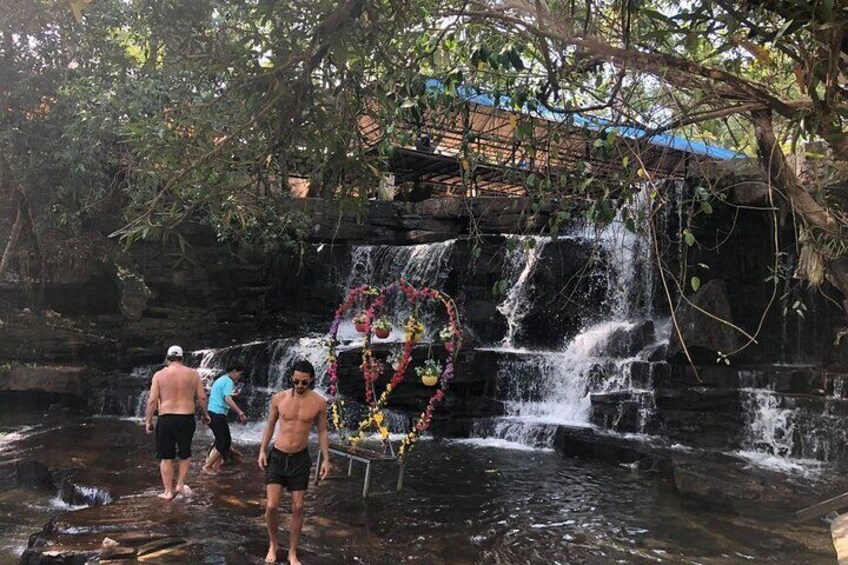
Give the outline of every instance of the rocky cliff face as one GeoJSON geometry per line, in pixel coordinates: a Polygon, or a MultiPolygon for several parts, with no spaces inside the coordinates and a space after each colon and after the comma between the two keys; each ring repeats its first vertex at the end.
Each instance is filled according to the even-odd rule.
{"type": "MultiPolygon", "coordinates": [[[[466,347],[490,346],[558,351],[581,331],[609,314],[611,295],[632,294],[655,319],[667,318],[670,307],[654,264],[630,265],[630,279],[611,278],[603,265],[622,261],[614,246],[602,246],[588,237],[533,238],[517,236],[547,223],[547,210],[532,213],[530,202],[517,199],[481,199],[467,207],[459,200],[434,200],[415,204],[369,202],[357,219],[319,201],[299,201],[314,219],[313,233],[300,254],[229,248],[201,226],[187,226],[183,233],[189,245],[182,250],[177,244],[140,244],[125,252],[98,232],[56,247],[55,257],[40,281],[19,274],[0,285],[0,390],[37,390],[56,398],[97,398],[101,411],[131,413],[144,379],[129,375],[131,367],[159,363],[168,344],[179,343],[189,350],[323,332],[347,285],[387,280],[404,272],[455,296],[467,330],[466,347]],[[472,215],[478,231],[474,240],[466,236],[472,215]],[[436,252],[421,242],[447,242],[436,252]]],[[[780,273],[791,274],[791,242],[785,228],[747,210],[717,205],[709,221],[693,222],[697,242],[690,246],[681,234],[682,213],[663,219],[660,245],[666,268],[686,284],[696,275],[701,287],[680,300],[674,283],[667,277],[681,333],[701,371],[692,373],[676,335],[667,346],[660,343],[653,323],[646,322],[608,336],[606,355],[623,360],[642,354],[639,362],[628,362],[626,380],[631,389],[656,391],[648,407],[644,395],[603,388],[615,367],[599,362],[586,382],[599,390],[592,398],[589,422],[623,432],[655,432],[700,446],[740,446],[746,417],[739,370],[766,373],[777,363],[819,367],[801,370],[809,382],[792,393],[826,398],[844,380],[839,361],[848,345],[831,346],[842,315],[823,295],[792,287],[791,277],[773,278],[776,232],[780,273]],[[735,356],[721,383],[700,382],[721,359],[717,352],[729,353],[749,341],[734,325],[757,339],[735,356]],[[730,325],[703,314],[703,309],[722,316],[730,325]]],[[[506,399],[498,373],[505,354],[464,353],[460,378],[442,415],[484,417],[502,414],[506,399]]],[[[408,396],[396,398],[397,407],[412,413],[420,408],[427,391],[410,388],[408,396]]],[[[342,370],[356,373],[356,353],[345,355],[342,370]]],[[[351,378],[347,393],[357,395],[355,379],[351,378]]]]}

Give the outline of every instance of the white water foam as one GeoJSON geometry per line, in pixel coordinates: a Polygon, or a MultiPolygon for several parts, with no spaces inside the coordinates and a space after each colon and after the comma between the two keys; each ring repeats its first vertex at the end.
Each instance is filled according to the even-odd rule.
{"type": "MultiPolygon", "coordinates": [[[[593,383],[593,373],[604,370],[608,359],[603,352],[610,338],[616,331],[630,329],[633,323],[608,321],[590,327],[576,336],[562,352],[537,353],[528,355],[501,371],[508,374],[514,367],[515,375],[503,374],[504,380],[508,382],[521,379],[531,364],[533,371],[540,375],[541,379],[537,386],[543,398],[539,400],[514,400],[507,403],[508,416],[519,418],[529,423],[554,424],[588,425],[591,408],[590,393],[619,390],[624,384],[623,372],[605,372],[600,383],[593,383]]],[[[621,369],[623,362],[615,368],[621,369]]]]}
{"type": "Polygon", "coordinates": [[[781,407],[781,398],[769,389],[748,388],[741,391],[748,398],[742,401],[746,420],[746,432],[743,444],[743,450],[750,452],[759,452],[765,455],[783,459],[787,459],[791,457],[795,448],[794,443],[795,424],[793,410],[781,407]]]}
{"type": "Polygon", "coordinates": [[[811,435],[800,429],[799,413],[796,409],[785,406],[782,396],[767,388],[745,388],[740,390],[743,395],[743,410],[746,425],[742,448],[732,453],[758,467],[791,474],[814,475],[822,471],[826,465],[824,461],[805,457],[805,441],[809,453],[821,453],[826,460],[829,449],[828,441],[839,440],[834,431],[834,438],[811,435]],[[817,445],[822,441],[826,445],[817,445]],[[795,445],[800,441],[802,445],[795,445]]]}
{"type": "Polygon", "coordinates": [[[373,245],[357,246],[352,249],[351,260],[351,270],[346,283],[346,288],[351,289],[363,284],[378,286],[385,286],[401,278],[414,285],[423,285],[439,289],[449,274],[450,259],[457,240],[449,240],[443,242],[406,246],[373,245]]]}
{"type": "Polygon", "coordinates": [[[729,453],[738,457],[757,467],[787,474],[791,474],[811,477],[816,475],[823,471],[826,467],[826,463],[817,460],[809,459],[792,459],[771,454],[761,451],[755,451],[742,449],[729,453]]]}
{"type": "MultiPolygon", "coordinates": [[[[640,357],[616,357],[608,351],[611,341],[633,330],[638,331],[636,320],[649,319],[652,312],[653,292],[652,273],[653,257],[648,239],[627,230],[620,218],[602,229],[586,228],[571,236],[597,242],[600,264],[606,265],[607,291],[605,300],[598,310],[607,313],[579,333],[559,351],[528,351],[516,347],[513,340],[520,329],[523,316],[529,308],[532,272],[537,268],[542,250],[549,239],[540,237],[529,250],[521,246],[509,256],[512,286],[505,300],[497,309],[506,317],[508,328],[499,348],[489,349],[512,354],[513,358],[500,363],[498,380],[501,396],[506,398],[507,417],[472,434],[533,446],[551,446],[556,425],[590,426],[591,394],[628,391],[638,406],[638,427],[643,431],[655,408],[652,389],[641,383],[635,385],[631,378],[631,367],[640,357]]],[[[639,206],[647,204],[647,192],[635,205],[639,206]]]]}
{"type": "Polygon", "coordinates": [[[506,449],[520,451],[554,451],[549,447],[537,447],[516,441],[512,441],[496,437],[487,437],[483,438],[472,438],[454,439],[446,440],[448,443],[468,446],[476,448],[489,448],[506,449]]]}
{"type": "Polygon", "coordinates": [[[507,332],[501,343],[502,347],[509,349],[514,347],[514,340],[521,327],[522,320],[530,310],[531,302],[530,296],[532,289],[531,278],[538,264],[545,245],[551,241],[551,237],[536,237],[522,238],[510,235],[505,235],[506,240],[516,242],[514,249],[507,252],[506,260],[507,266],[507,279],[509,283],[509,289],[503,301],[497,306],[497,310],[505,317],[507,324],[507,332]],[[529,240],[530,244],[524,243],[529,240]]]}

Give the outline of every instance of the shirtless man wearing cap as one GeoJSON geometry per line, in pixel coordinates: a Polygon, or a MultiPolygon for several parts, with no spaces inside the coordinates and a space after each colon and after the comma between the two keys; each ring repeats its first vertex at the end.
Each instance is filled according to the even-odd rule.
{"type": "Polygon", "coordinates": [[[315,375],[314,367],[307,361],[298,361],[293,365],[292,378],[293,388],[276,393],[271,400],[269,417],[264,431],[257,464],[266,472],[266,490],[267,496],[265,517],[269,538],[269,549],[264,563],[276,563],[279,519],[278,509],[284,485],[291,494],[292,512],[290,524],[290,545],[287,559],[291,565],[300,565],[297,555],[297,547],[304,519],[304,499],[310,475],[311,459],[307,448],[309,433],[314,423],[317,427],[320,447],[323,459],[319,475],[322,480],[330,471],[326,400],[310,388],[315,375]],[[266,452],[278,419],[279,428],[270,454],[266,452]]]}
{"type": "Polygon", "coordinates": [[[158,407],[158,418],[155,429],[156,447],[156,456],[160,461],[160,470],[164,491],[159,497],[170,500],[177,494],[189,495],[191,490],[184,483],[189,469],[192,441],[195,429],[195,404],[201,408],[203,422],[208,425],[211,420],[206,408],[206,395],[198,372],[183,365],[183,349],[178,346],[171,346],[166,353],[166,367],[156,373],[153,377],[145,415],[145,425],[147,433],[153,432],[153,415],[158,407]],[[178,454],[180,458],[176,488],[173,488],[174,460],[178,454]]]}

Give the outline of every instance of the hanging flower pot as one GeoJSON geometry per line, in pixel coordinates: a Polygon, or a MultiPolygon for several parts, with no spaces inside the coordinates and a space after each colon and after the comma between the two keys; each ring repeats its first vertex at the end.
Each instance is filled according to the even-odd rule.
{"type": "Polygon", "coordinates": [[[377,338],[382,339],[388,338],[392,330],[393,325],[391,320],[387,317],[383,316],[378,319],[374,324],[374,332],[377,338]]]}
{"type": "Polygon", "coordinates": [[[428,374],[421,377],[422,383],[426,386],[430,387],[435,386],[438,382],[438,375],[428,374]]]}
{"type": "Polygon", "coordinates": [[[386,362],[394,371],[399,367],[401,362],[403,358],[403,353],[401,349],[396,351],[392,352],[386,360],[386,362]]]}
{"type": "Polygon", "coordinates": [[[449,342],[453,339],[454,335],[453,331],[450,325],[446,325],[440,330],[439,334],[439,338],[444,342],[449,342]]]}
{"type": "Polygon", "coordinates": [[[428,359],[423,366],[417,367],[415,370],[417,375],[421,378],[422,382],[426,386],[434,386],[437,384],[442,372],[442,368],[440,363],[433,359],[428,359]]]}
{"type": "Polygon", "coordinates": [[[364,313],[359,313],[354,317],[353,322],[355,326],[356,331],[363,333],[367,333],[368,330],[367,317],[364,313]]]}
{"type": "Polygon", "coordinates": [[[406,340],[412,343],[418,343],[423,336],[424,330],[424,325],[414,317],[410,317],[405,324],[406,340]]]}

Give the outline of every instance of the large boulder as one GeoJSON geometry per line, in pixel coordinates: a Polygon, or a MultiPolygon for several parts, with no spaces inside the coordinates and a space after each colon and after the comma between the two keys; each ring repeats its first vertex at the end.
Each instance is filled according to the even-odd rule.
{"type": "Polygon", "coordinates": [[[675,314],[681,337],[673,330],[667,354],[670,358],[684,351],[682,343],[686,345],[690,353],[696,360],[710,363],[715,362],[718,352],[729,353],[736,349],[738,342],[737,332],[729,325],[719,320],[733,323],[733,319],[725,283],[720,279],[713,279],[705,284],[676,309],[675,314]]]}
{"type": "Polygon", "coordinates": [[[77,366],[20,366],[12,366],[10,372],[0,374],[0,390],[23,392],[28,391],[40,391],[58,394],[68,394],[76,396],[81,396],[85,390],[85,368],[77,366]]]}
{"type": "Polygon", "coordinates": [[[50,469],[41,462],[32,460],[14,460],[0,464],[0,489],[25,488],[52,494],[57,490],[50,469]]]}

